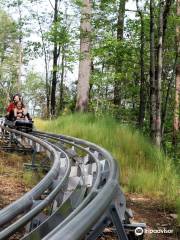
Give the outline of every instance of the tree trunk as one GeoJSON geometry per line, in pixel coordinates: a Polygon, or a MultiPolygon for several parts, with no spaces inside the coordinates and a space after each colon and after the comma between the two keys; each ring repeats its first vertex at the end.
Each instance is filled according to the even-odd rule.
{"type": "MultiPolygon", "coordinates": [[[[177,143],[177,135],[179,131],[179,118],[180,110],[179,112],[180,102],[180,67],[179,61],[176,66],[176,75],[175,98],[174,118],[173,123],[173,144],[175,149],[176,149],[177,143]]],[[[177,23],[176,28],[176,48],[177,54],[179,57],[180,51],[180,27],[177,23]]],[[[176,0],[177,12],[177,17],[180,17],[180,0],[176,0]]]]}
{"type": "MultiPolygon", "coordinates": [[[[59,52],[58,54],[57,38],[56,33],[55,31],[54,41],[53,58],[53,74],[52,78],[51,93],[51,116],[54,117],[56,112],[56,93],[57,77],[57,72],[58,62],[58,58],[59,52]]],[[[54,13],[54,17],[53,24],[55,24],[57,23],[58,13],[58,0],[55,0],[54,13]]]]}
{"type": "Polygon", "coordinates": [[[154,141],[155,137],[155,132],[156,114],[156,102],[155,85],[155,51],[154,53],[155,46],[154,27],[155,23],[154,22],[154,0],[150,0],[150,135],[153,141],[154,141]]]}
{"type": "Polygon", "coordinates": [[[17,1],[18,10],[19,16],[19,40],[18,38],[19,42],[18,44],[19,50],[19,57],[18,66],[17,81],[16,83],[17,87],[17,91],[20,92],[21,86],[21,76],[22,60],[23,55],[22,44],[22,33],[23,35],[22,30],[22,15],[21,8],[20,4],[21,5],[20,1],[17,1]]]}
{"type": "MultiPolygon", "coordinates": [[[[169,98],[170,88],[171,90],[171,85],[173,81],[175,71],[173,67],[173,69],[172,77],[168,82],[167,91],[165,99],[165,102],[163,99],[164,105],[163,107],[162,105],[162,109],[161,124],[161,134],[163,140],[164,131],[164,128],[166,119],[167,107],[169,98]]],[[[171,6],[174,1],[175,0],[167,0],[166,2],[165,0],[165,5],[163,15],[163,37],[162,48],[164,49],[165,34],[166,34],[167,27],[168,17],[170,14],[171,6]]],[[[164,77],[165,79],[167,78],[165,77],[164,77]]],[[[176,60],[175,61],[176,63],[176,60]]]]}
{"type": "Polygon", "coordinates": [[[176,69],[176,84],[175,101],[174,115],[173,126],[173,145],[176,146],[177,144],[177,135],[179,131],[179,111],[180,101],[179,97],[180,91],[180,64],[177,64],[176,69]]]}
{"type": "Polygon", "coordinates": [[[87,111],[88,107],[89,95],[89,84],[91,68],[90,46],[91,42],[91,13],[92,9],[91,4],[91,0],[83,0],[83,5],[81,11],[81,19],[80,30],[81,34],[80,41],[80,54],[79,73],[77,91],[77,95],[76,110],[79,111],[83,112],[87,111]]]}
{"type": "MultiPolygon", "coordinates": [[[[90,82],[89,87],[89,103],[91,103],[91,98],[92,96],[91,91],[92,93],[93,84],[94,83],[90,82]]],[[[91,60],[91,72],[93,75],[94,71],[94,64],[92,58],[91,60]]],[[[103,64],[102,63],[102,65],[103,65],[103,64]]]]}
{"type": "Polygon", "coordinates": [[[143,13],[140,9],[138,0],[136,0],[136,4],[138,13],[140,17],[141,23],[141,41],[140,58],[141,74],[140,91],[140,100],[139,111],[139,115],[138,119],[139,127],[142,128],[143,126],[145,115],[146,97],[146,87],[144,71],[144,49],[145,41],[144,24],[144,20],[143,13]]]}
{"type": "Polygon", "coordinates": [[[46,114],[47,116],[45,117],[49,117],[50,113],[50,86],[48,72],[48,61],[47,52],[46,48],[45,41],[42,28],[38,12],[38,4],[37,6],[37,18],[39,26],[40,33],[41,35],[42,47],[42,51],[44,55],[45,72],[46,88],[46,108],[47,114],[46,114]]]}
{"type": "MultiPolygon", "coordinates": [[[[122,62],[119,55],[117,55],[116,71],[116,75],[114,85],[114,104],[120,106],[121,104],[121,83],[119,78],[117,74],[121,72],[121,66],[122,62]]],[[[117,39],[118,41],[122,41],[123,39],[124,26],[125,8],[126,0],[120,0],[119,5],[118,15],[117,28],[117,39]]]]}
{"type": "Polygon", "coordinates": [[[18,65],[17,81],[16,86],[17,84],[17,91],[20,92],[21,88],[21,75],[22,61],[23,56],[22,47],[22,39],[20,36],[19,41],[19,59],[18,63],[19,67],[18,65]]]}
{"type": "Polygon", "coordinates": [[[63,95],[64,91],[63,86],[64,82],[64,78],[65,62],[65,46],[63,46],[62,49],[62,53],[61,68],[61,72],[60,87],[60,96],[59,111],[61,112],[63,110],[64,106],[64,95],[63,97],[64,93],[63,95]]]}
{"type": "Polygon", "coordinates": [[[156,81],[156,125],[155,138],[155,142],[158,147],[162,146],[161,145],[162,136],[161,135],[161,90],[162,72],[162,60],[163,62],[162,54],[163,50],[162,46],[163,40],[163,20],[164,6],[164,2],[165,1],[161,0],[160,5],[159,25],[158,37],[158,41],[157,64],[157,79],[155,79],[156,81]]]}
{"type": "Polygon", "coordinates": [[[166,0],[165,3],[165,5],[163,15],[163,45],[164,43],[166,30],[167,28],[167,23],[168,17],[170,13],[171,6],[174,1],[175,0],[166,0]]]}
{"type": "Polygon", "coordinates": [[[168,83],[167,90],[164,102],[164,106],[162,110],[162,114],[161,127],[162,136],[164,135],[164,131],[165,125],[167,114],[168,103],[169,101],[170,93],[172,86],[173,82],[176,69],[176,66],[178,58],[177,52],[176,55],[174,63],[173,70],[171,78],[170,78],[168,83]]]}

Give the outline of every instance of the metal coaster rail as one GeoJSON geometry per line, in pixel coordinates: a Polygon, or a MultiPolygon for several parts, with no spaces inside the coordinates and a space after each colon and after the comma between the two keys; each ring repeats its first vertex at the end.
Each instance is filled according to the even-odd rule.
{"type": "Polygon", "coordinates": [[[46,240],[51,239],[76,240],[81,239],[94,240],[100,235],[106,226],[113,224],[116,230],[118,238],[122,240],[139,239],[143,239],[143,234],[139,236],[134,236],[134,229],[139,226],[144,229],[146,224],[131,224],[130,219],[132,217],[126,206],[126,201],[119,185],[119,177],[117,164],[109,152],[101,147],[88,141],[68,136],[35,131],[30,134],[28,134],[0,126],[5,131],[9,132],[9,134],[25,138],[32,144],[40,145],[46,152],[52,165],[45,177],[31,190],[22,197],[0,211],[0,239],[6,239],[22,227],[26,225],[26,233],[23,240],[42,239],[46,240]],[[45,216],[44,211],[47,206],[51,206],[51,213],[45,216]],[[9,220],[12,223],[8,224],[9,220]]]}
{"type": "Polygon", "coordinates": [[[67,166],[66,171],[63,177],[56,187],[47,198],[37,203],[38,199],[52,184],[58,176],[60,167],[60,163],[59,159],[60,157],[58,153],[51,145],[44,142],[36,137],[14,130],[10,129],[2,128],[7,130],[18,135],[24,136],[33,141],[39,144],[47,150],[50,154],[50,159],[53,163],[52,167],[44,178],[31,190],[19,199],[6,207],[0,211],[0,227],[6,224],[10,221],[16,217],[29,209],[31,209],[29,212],[12,224],[0,232],[0,239],[5,239],[13,233],[22,226],[23,226],[46,207],[50,202],[52,202],[58,193],[70,172],[70,162],[69,158],[66,153],[59,149],[60,153],[63,154],[63,158],[65,156],[67,162],[67,166]]]}

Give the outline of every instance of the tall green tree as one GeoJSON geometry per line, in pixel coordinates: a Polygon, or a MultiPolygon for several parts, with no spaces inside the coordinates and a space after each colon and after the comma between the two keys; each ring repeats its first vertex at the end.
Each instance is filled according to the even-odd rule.
{"type": "Polygon", "coordinates": [[[155,137],[155,142],[158,147],[162,146],[161,145],[162,138],[161,131],[161,100],[162,102],[161,93],[162,78],[163,58],[163,54],[163,33],[164,27],[163,29],[164,20],[163,22],[164,4],[164,0],[161,0],[159,4],[160,5],[159,10],[160,8],[159,19],[159,23],[158,38],[157,57],[157,67],[156,85],[156,112],[155,137]]]}
{"type": "Polygon", "coordinates": [[[155,137],[155,131],[156,113],[156,102],[155,83],[155,24],[154,17],[155,5],[154,0],[150,0],[150,130],[151,138],[154,139],[155,137]]]}
{"type": "Polygon", "coordinates": [[[22,87],[22,91],[24,98],[25,103],[29,103],[29,108],[30,114],[35,115],[37,114],[41,116],[42,117],[46,117],[46,113],[44,110],[46,107],[46,100],[45,102],[46,96],[46,87],[45,82],[42,76],[38,73],[32,70],[28,72],[26,80],[23,85],[22,87]]]}
{"type": "MultiPolygon", "coordinates": [[[[180,104],[180,63],[178,58],[178,61],[176,65],[176,73],[175,90],[175,105],[174,110],[173,127],[173,144],[176,151],[177,145],[177,137],[179,130],[179,124],[180,126],[179,118],[180,110],[179,112],[180,104]]],[[[180,56],[180,26],[178,22],[176,25],[176,50],[177,56],[180,56]]],[[[177,17],[180,17],[180,0],[176,0],[176,11],[177,17]]]]}
{"type": "Polygon", "coordinates": [[[57,36],[57,32],[58,16],[58,8],[59,0],[55,0],[54,9],[54,17],[53,21],[54,35],[54,39],[53,56],[53,68],[52,77],[51,94],[51,116],[54,117],[56,112],[56,88],[57,82],[58,60],[60,53],[60,48],[58,48],[57,36]]]}
{"type": "Polygon", "coordinates": [[[4,11],[0,11],[0,83],[1,107],[7,106],[7,105],[12,93],[17,90],[17,84],[19,61],[18,63],[19,55],[18,35],[18,31],[16,23],[12,20],[12,18],[7,15],[4,11]]]}
{"type": "MultiPolygon", "coordinates": [[[[122,70],[122,59],[120,55],[117,55],[116,58],[116,74],[114,84],[114,104],[120,106],[121,104],[121,99],[122,83],[120,78],[119,77],[120,73],[122,70]]],[[[124,28],[125,10],[126,0],[120,0],[119,3],[118,11],[117,28],[117,40],[120,44],[123,39],[124,28]]]]}
{"type": "Polygon", "coordinates": [[[141,38],[140,56],[141,75],[140,86],[140,95],[139,112],[138,121],[140,128],[142,128],[144,123],[145,114],[146,102],[146,85],[144,61],[145,41],[145,35],[144,18],[144,14],[142,10],[141,10],[139,6],[139,2],[140,1],[136,0],[136,4],[139,17],[140,17],[141,27],[140,40],[141,38]]]}
{"type": "Polygon", "coordinates": [[[76,110],[79,111],[83,112],[87,111],[88,107],[89,95],[89,85],[91,69],[91,58],[90,54],[91,46],[91,20],[92,4],[91,0],[83,0],[82,2],[81,13],[80,34],[80,52],[79,69],[78,84],[77,91],[77,95],[76,110]]]}

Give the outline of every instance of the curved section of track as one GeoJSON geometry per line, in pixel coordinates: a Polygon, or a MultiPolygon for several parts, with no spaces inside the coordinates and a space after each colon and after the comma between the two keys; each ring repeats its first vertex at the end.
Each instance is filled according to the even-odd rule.
{"type": "Polygon", "coordinates": [[[84,238],[90,240],[96,239],[106,226],[110,224],[114,224],[119,239],[138,239],[134,234],[134,229],[138,226],[145,227],[145,224],[136,225],[130,224],[130,215],[126,207],[126,201],[119,185],[118,168],[116,162],[108,151],[97,145],[87,141],[68,136],[47,133],[35,131],[30,134],[22,133],[15,130],[4,128],[2,125],[1,128],[7,131],[15,137],[19,136],[26,139],[29,143],[41,146],[47,154],[52,164],[47,174],[32,190],[16,201],[0,211],[0,224],[1,230],[0,235],[0,239],[6,239],[21,227],[26,225],[27,234],[22,238],[27,240],[36,239],[42,239],[46,240],[51,239],[59,239],[76,240],[84,238]],[[51,206],[51,211],[47,213],[46,208],[51,206]],[[8,224],[9,220],[13,223],[8,224]]]}

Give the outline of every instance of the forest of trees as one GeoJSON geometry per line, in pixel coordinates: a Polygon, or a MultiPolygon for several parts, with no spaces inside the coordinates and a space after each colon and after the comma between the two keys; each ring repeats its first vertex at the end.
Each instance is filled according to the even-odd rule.
{"type": "Polygon", "coordinates": [[[43,118],[53,118],[66,113],[77,111],[85,112],[89,111],[101,116],[106,114],[111,115],[120,121],[140,128],[155,144],[174,156],[178,156],[179,116],[180,100],[179,96],[180,90],[180,0],[161,0],[157,1],[123,0],[22,0],[0,0],[0,23],[0,106],[2,115],[12,94],[21,91],[27,103],[29,102],[35,113],[39,113],[43,118]],[[39,68],[39,72],[28,64],[36,59],[41,59],[39,68]],[[136,6],[132,10],[131,5],[136,6]],[[74,73],[78,71],[78,76],[74,73]]]}

